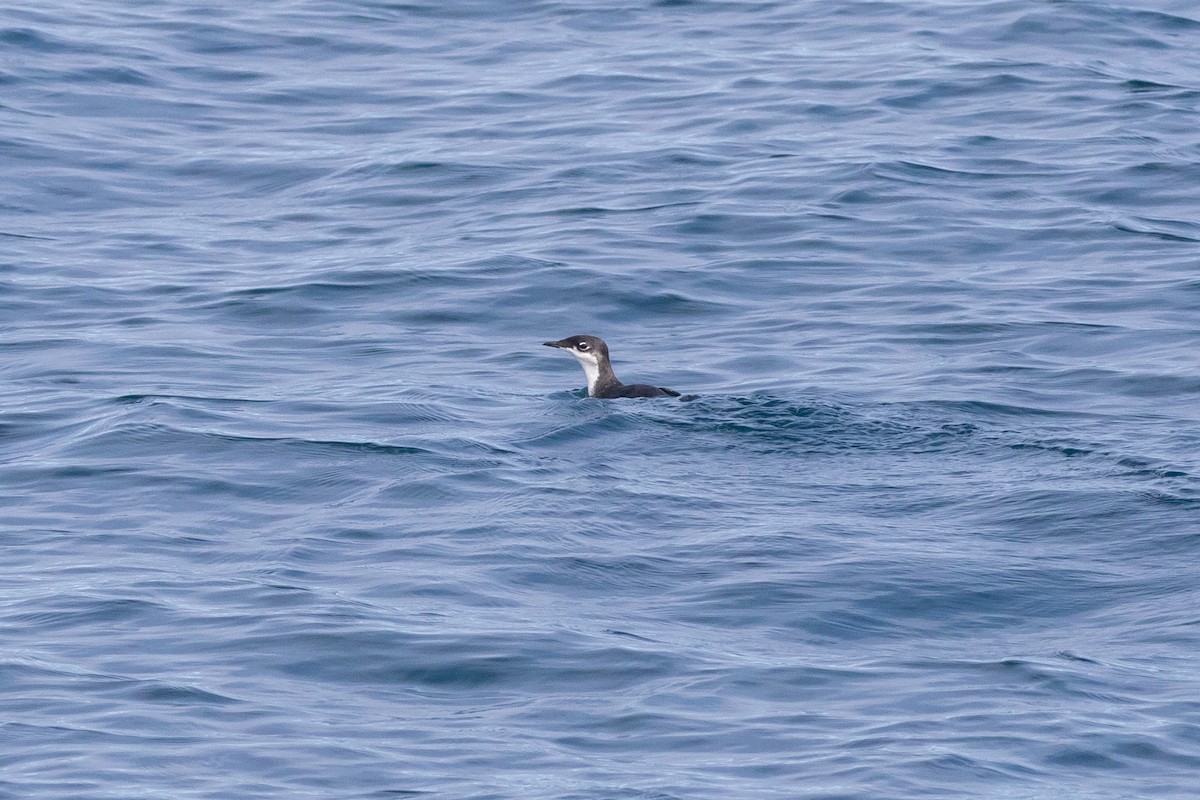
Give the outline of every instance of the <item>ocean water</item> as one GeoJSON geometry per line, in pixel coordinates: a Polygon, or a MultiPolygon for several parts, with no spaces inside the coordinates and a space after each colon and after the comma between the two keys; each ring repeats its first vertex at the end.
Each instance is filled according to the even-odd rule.
{"type": "Polygon", "coordinates": [[[394,2],[369,0],[220,3],[15,2],[0,16],[0,798],[395,798],[633,800],[1012,798],[1082,800],[1195,798],[1200,780],[1200,17],[1193,2],[394,2]],[[606,337],[622,379],[675,387],[693,400],[587,399],[577,363],[540,342],[582,332],[606,337]]]}

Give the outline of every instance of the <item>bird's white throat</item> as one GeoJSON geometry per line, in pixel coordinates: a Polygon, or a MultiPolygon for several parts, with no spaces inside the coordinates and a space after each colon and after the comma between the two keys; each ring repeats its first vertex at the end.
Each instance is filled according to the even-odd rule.
{"type": "Polygon", "coordinates": [[[599,365],[595,356],[590,353],[581,353],[574,350],[570,350],[571,354],[576,357],[582,366],[588,383],[588,388],[589,394],[593,394],[600,374],[599,365]]]}

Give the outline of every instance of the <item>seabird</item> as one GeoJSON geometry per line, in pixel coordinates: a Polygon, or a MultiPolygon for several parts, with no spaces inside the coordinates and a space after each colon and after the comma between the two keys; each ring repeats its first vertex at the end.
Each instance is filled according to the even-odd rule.
{"type": "Polygon", "coordinates": [[[576,335],[557,341],[543,342],[545,346],[554,347],[568,351],[580,362],[588,382],[588,396],[605,399],[624,398],[679,397],[680,393],[670,389],[641,384],[625,385],[617,378],[612,369],[607,344],[600,338],[588,335],[576,335]]]}

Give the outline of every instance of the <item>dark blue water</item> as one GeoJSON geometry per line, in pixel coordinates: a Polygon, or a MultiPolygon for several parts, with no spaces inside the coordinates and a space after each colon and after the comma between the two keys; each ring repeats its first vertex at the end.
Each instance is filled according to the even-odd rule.
{"type": "Polygon", "coordinates": [[[1059,800],[1195,798],[1200,748],[1200,17],[1193,2],[505,2],[17,3],[0,13],[0,798],[396,798],[629,800],[1021,798],[1059,800]],[[692,402],[588,400],[577,363],[539,343],[579,332],[607,338],[620,376],[698,395],[692,402]]]}

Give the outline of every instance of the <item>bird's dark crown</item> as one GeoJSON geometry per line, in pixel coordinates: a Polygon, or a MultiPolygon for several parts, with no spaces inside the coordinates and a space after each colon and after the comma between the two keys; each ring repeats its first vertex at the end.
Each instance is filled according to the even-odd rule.
{"type": "Polygon", "coordinates": [[[574,351],[580,353],[591,353],[606,361],[609,357],[608,349],[605,342],[598,337],[587,335],[576,335],[553,342],[544,342],[545,345],[574,351]]]}

